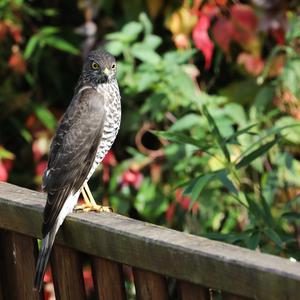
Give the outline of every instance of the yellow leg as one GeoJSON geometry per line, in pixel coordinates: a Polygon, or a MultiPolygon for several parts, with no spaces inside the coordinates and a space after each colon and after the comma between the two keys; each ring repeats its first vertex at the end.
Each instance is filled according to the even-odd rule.
{"type": "Polygon", "coordinates": [[[94,206],[97,206],[97,203],[96,203],[94,198],[86,181],[85,182],[83,186],[83,188],[88,196],[89,199],[91,204],[94,206]]]}
{"type": "Polygon", "coordinates": [[[83,197],[84,203],[85,204],[80,204],[76,205],[75,210],[83,210],[89,207],[92,207],[92,203],[91,203],[89,198],[83,186],[81,189],[81,193],[83,197]]]}
{"type": "Polygon", "coordinates": [[[92,194],[86,181],[84,183],[81,189],[81,192],[83,196],[84,200],[85,203],[81,205],[77,205],[75,208],[75,210],[82,210],[86,212],[93,211],[100,212],[104,211],[108,212],[112,212],[112,208],[110,207],[98,205],[94,199],[92,194]]]}

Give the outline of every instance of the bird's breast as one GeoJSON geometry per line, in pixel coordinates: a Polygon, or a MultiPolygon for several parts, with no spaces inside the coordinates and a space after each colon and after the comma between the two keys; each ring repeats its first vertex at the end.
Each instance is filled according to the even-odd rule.
{"type": "Polygon", "coordinates": [[[88,180],[92,175],[111,147],[114,142],[118,132],[120,126],[121,118],[121,100],[119,92],[118,86],[103,89],[103,84],[100,92],[104,95],[105,103],[105,109],[106,113],[103,128],[103,132],[99,142],[97,153],[92,167],[86,180],[88,180]]]}

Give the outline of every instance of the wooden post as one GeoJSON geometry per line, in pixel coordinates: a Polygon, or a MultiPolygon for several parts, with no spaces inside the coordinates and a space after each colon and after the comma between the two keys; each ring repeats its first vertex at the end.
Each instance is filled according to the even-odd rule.
{"type": "Polygon", "coordinates": [[[52,250],[51,259],[51,264],[53,280],[56,298],[56,300],[84,300],[86,299],[83,276],[82,266],[79,253],[72,249],[67,247],[62,246],[55,244],[52,250]]]}
{"type": "MultiPolygon", "coordinates": [[[[58,234],[56,242],[92,256],[97,256],[122,263],[136,268],[135,277],[138,295],[143,295],[142,290],[143,286],[149,286],[149,282],[141,280],[148,277],[146,272],[143,277],[140,270],[150,270],[161,286],[166,296],[166,288],[164,282],[164,277],[190,282],[197,285],[205,286],[217,291],[225,291],[231,293],[230,297],[242,297],[232,295],[242,295],[250,298],[268,300],[281,299],[298,300],[300,293],[300,263],[289,261],[288,259],[265,254],[216,241],[172,230],[112,213],[104,212],[100,214],[92,213],[87,214],[83,213],[70,214],[64,223],[63,230],[65,234],[58,234]]],[[[0,182],[0,228],[35,238],[40,237],[45,199],[45,194],[23,188],[10,184],[0,182]]],[[[75,283],[80,281],[74,280],[71,286],[76,291],[75,283]]],[[[32,274],[24,280],[30,280],[32,274]]],[[[58,266],[56,274],[61,271],[58,266]]],[[[8,286],[4,282],[3,289],[8,286]]],[[[9,257],[7,248],[5,252],[9,257]]],[[[25,261],[25,266],[29,262],[25,261]]]]}
{"type": "Polygon", "coordinates": [[[209,300],[210,298],[209,294],[209,290],[199,285],[195,285],[195,284],[184,281],[180,281],[179,284],[179,288],[181,300],[209,300]]]}
{"type": "Polygon", "coordinates": [[[162,275],[152,272],[136,268],[133,268],[133,272],[135,284],[136,292],[136,300],[164,300],[168,299],[167,285],[165,279],[162,275]]]}
{"type": "MultiPolygon", "coordinates": [[[[2,285],[3,287],[2,280],[2,276],[0,272],[0,300],[4,300],[3,292],[2,285]]],[[[0,269],[2,269],[2,264],[0,264],[0,269]]]]}
{"type": "Polygon", "coordinates": [[[123,273],[121,264],[102,258],[92,257],[92,262],[93,278],[95,289],[96,294],[98,295],[98,299],[105,300],[125,300],[126,298],[124,282],[123,273]]]}
{"type": "Polygon", "coordinates": [[[30,237],[18,233],[1,230],[0,234],[1,268],[1,272],[3,292],[3,299],[15,299],[22,300],[31,299],[36,300],[40,299],[39,293],[33,290],[33,282],[35,271],[35,266],[37,250],[36,240],[30,237]]]}

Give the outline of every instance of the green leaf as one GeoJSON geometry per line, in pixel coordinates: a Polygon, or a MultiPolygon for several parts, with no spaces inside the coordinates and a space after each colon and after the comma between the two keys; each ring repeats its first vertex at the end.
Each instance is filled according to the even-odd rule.
{"type": "Polygon", "coordinates": [[[274,139],[270,142],[267,143],[263,145],[246,156],[241,159],[239,163],[236,164],[236,168],[239,169],[243,167],[247,166],[253,161],[259,157],[263,155],[270,150],[273,146],[277,144],[280,138],[280,136],[276,135],[274,139]]]}
{"type": "Polygon", "coordinates": [[[154,65],[159,63],[160,61],[160,56],[155,52],[151,49],[147,47],[141,43],[136,43],[132,46],[131,51],[132,55],[137,58],[144,62],[146,62],[154,65]]]}
{"type": "Polygon", "coordinates": [[[250,125],[240,130],[236,131],[236,132],[225,139],[226,143],[237,143],[237,142],[236,138],[241,135],[245,134],[245,133],[253,135],[253,133],[249,131],[251,130],[249,129],[251,129],[256,126],[257,126],[257,124],[254,124],[250,125]]]}
{"type": "Polygon", "coordinates": [[[51,112],[46,108],[42,106],[36,105],[34,108],[35,113],[37,117],[45,126],[51,130],[53,130],[56,128],[56,124],[57,122],[55,118],[51,112]]]}
{"type": "Polygon", "coordinates": [[[182,144],[188,144],[192,145],[196,147],[200,150],[205,151],[210,148],[210,145],[208,145],[204,142],[200,140],[197,140],[186,135],[181,133],[175,132],[155,131],[150,131],[154,134],[174,142],[182,144]]]}
{"type": "Polygon", "coordinates": [[[224,138],[222,136],[214,120],[210,114],[206,106],[203,106],[203,112],[207,119],[209,123],[212,127],[213,133],[218,143],[222,150],[222,151],[226,158],[229,163],[230,161],[230,155],[228,150],[226,146],[226,142],[224,138]]]}
{"type": "Polygon", "coordinates": [[[281,217],[282,218],[288,219],[290,221],[295,221],[300,220],[300,213],[298,212],[286,212],[282,214],[281,217]]]}
{"type": "Polygon", "coordinates": [[[290,142],[296,144],[300,145],[300,137],[299,139],[300,133],[300,122],[293,118],[288,116],[284,116],[286,117],[282,117],[275,122],[278,133],[279,131],[283,136],[284,134],[284,138],[290,142]]]}
{"type": "Polygon", "coordinates": [[[45,43],[54,48],[67,52],[72,54],[77,55],[80,53],[79,50],[70,43],[61,38],[53,36],[50,36],[44,39],[44,41],[45,43]]]}
{"type": "Polygon", "coordinates": [[[163,60],[167,63],[168,66],[171,62],[172,64],[175,62],[179,65],[187,62],[197,51],[194,49],[189,49],[191,50],[180,51],[178,50],[174,51],[170,51],[166,52],[163,56],[163,60]]]}
{"type": "Polygon", "coordinates": [[[113,40],[118,41],[125,43],[125,42],[128,43],[131,39],[125,34],[121,32],[114,32],[112,33],[106,34],[105,37],[107,40],[115,41],[113,40]]]}
{"type": "Polygon", "coordinates": [[[208,173],[200,176],[195,179],[193,179],[185,189],[183,193],[183,195],[186,195],[191,194],[191,208],[197,199],[202,190],[203,190],[208,183],[216,177],[216,173],[212,172],[214,173],[208,173]]]}
{"type": "Polygon", "coordinates": [[[249,208],[249,212],[255,217],[255,221],[257,222],[264,219],[264,214],[262,210],[254,200],[252,199],[245,193],[245,198],[247,201],[249,208]]]}
{"type": "Polygon", "coordinates": [[[258,231],[253,233],[252,234],[249,239],[247,245],[249,249],[255,250],[258,246],[260,241],[261,235],[262,234],[258,231]]]}
{"type": "Polygon", "coordinates": [[[58,27],[48,26],[44,26],[46,27],[42,27],[41,30],[37,33],[40,35],[46,36],[55,34],[59,32],[60,31],[58,27]]]}
{"type": "Polygon", "coordinates": [[[261,196],[261,200],[263,209],[265,216],[265,220],[269,227],[273,227],[274,229],[275,224],[270,208],[268,204],[262,194],[261,196]]]}
{"type": "Polygon", "coordinates": [[[291,18],[289,21],[289,28],[286,34],[286,41],[289,43],[291,43],[294,39],[299,38],[300,38],[300,20],[298,16],[294,16],[294,18],[291,18]]]}
{"type": "Polygon", "coordinates": [[[37,35],[33,35],[29,40],[24,51],[24,58],[27,59],[31,56],[35,49],[38,45],[39,41],[39,36],[37,35]]]}
{"type": "Polygon", "coordinates": [[[112,41],[108,43],[105,46],[106,50],[110,52],[112,55],[117,56],[121,54],[124,48],[123,44],[119,41],[112,41]]]}
{"type": "Polygon", "coordinates": [[[160,80],[160,76],[156,73],[158,72],[139,72],[137,75],[137,88],[138,92],[140,92],[149,89],[154,84],[160,80]]]}
{"type": "Polygon", "coordinates": [[[177,120],[170,128],[169,130],[172,131],[180,131],[191,128],[191,127],[200,123],[201,118],[199,115],[192,113],[190,113],[177,120]]]}
{"type": "Polygon", "coordinates": [[[264,86],[260,89],[255,97],[254,102],[254,106],[255,106],[257,111],[262,114],[264,112],[265,112],[269,104],[273,101],[275,94],[275,89],[273,85],[268,85],[264,86]]]}
{"type": "Polygon", "coordinates": [[[232,182],[227,176],[228,174],[226,170],[223,170],[217,174],[217,177],[223,185],[228,191],[237,195],[238,193],[237,189],[236,188],[232,182]]]}
{"type": "Polygon", "coordinates": [[[145,30],[145,34],[148,35],[153,32],[153,27],[151,21],[147,15],[143,12],[139,15],[139,20],[140,22],[143,26],[145,30]]]}
{"type": "Polygon", "coordinates": [[[14,159],[15,155],[11,152],[7,150],[1,146],[0,147],[0,159],[10,159],[10,160],[14,159]]]}
{"type": "Polygon", "coordinates": [[[58,14],[57,10],[50,8],[46,8],[48,9],[44,9],[42,12],[45,16],[52,17],[57,16],[58,14]]]}
{"type": "Polygon", "coordinates": [[[284,88],[288,89],[292,94],[298,98],[300,97],[300,89],[299,85],[300,79],[300,60],[298,56],[297,58],[289,59],[285,65],[283,71],[282,75],[280,76],[279,80],[282,84],[284,88]]]}
{"type": "Polygon", "coordinates": [[[122,28],[121,32],[125,35],[132,41],[136,40],[138,36],[141,32],[143,28],[141,24],[137,22],[133,21],[128,23],[122,28]]]}
{"type": "Polygon", "coordinates": [[[155,50],[162,42],[162,38],[158,36],[150,34],[150,35],[145,36],[144,41],[143,39],[143,44],[150,48],[150,49],[155,50]]]}
{"type": "Polygon", "coordinates": [[[20,133],[23,138],[29,143],[32,142],[32,138],[33,139],[31,134],[27,129],[23,128],[21,130],[20,128],[20,133]]]}
{"type": "Polygon", "coordinates": [[[282,240],[278,234],[279,233],[275,232],[272,228],[267,228],[263,230],[265,231],[264,232],[278,247],[283,248],[284,244],[282,240]]]}

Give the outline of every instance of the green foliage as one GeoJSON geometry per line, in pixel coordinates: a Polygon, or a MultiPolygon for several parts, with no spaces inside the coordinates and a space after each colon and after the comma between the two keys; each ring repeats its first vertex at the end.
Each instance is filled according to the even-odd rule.
{"type": "MultiPolygon", "coordinates": [[[[165,28],[169,16],[164,16],[165,6],[156,18],[152,13],[138,13],[145,3],[124,1],[120,8],[119,3],[102,1],[100,5],[101,18],[94,18],[100,32],[95,38],[117,57],[118,79],[122,96],[122,123],[119,136],[113,150],[114,159],[105,163],[100,171],[90,180],[95,197],[109,202],[117,212],[172,228],[279,255],[300,259],[297,239],[300,223],[299,197],[300,177],[299,146],[300,142],[299,109],[300,90],[299,23],[295,8],[289,8],[288,19],[289,27],[280,45],[269,32],[260,33],[258,29],[251,33],[252,43],[245,45],[232,41],[226,54],[213,39],[212,68],[204,70],[203,50],[195,49],[186,27],[181,28],[176,22],[184,22],[182,18],[174,18],[176,25],[165,28]],[[263,62],[263,70],[259,73],[246,72],[239,61],[240,53],[259,57],[263,62]],[[174,28],[189,40],[181,49],[174,47],[174,28]],[[273,70],[277,58],[281,61],[280,70],[273,70]]],[[[41,182],[41,167],[45,166],[50,142],[60,117],[70,101],[80,71],[81,63],[79,54],[86,41],[73,32],[84,15],[72,1],[63,1],[64,5],[32,5],[24,0],[1,1],[0,10],[4,25],[9,28],[5,42],[1,43],[0,77],[2,84],[0,91],[0,103],[3,108],[0,113],[1,130],[0,161],[9,173],[9,181],[25,186],[38,188],[41,182]],[[11,170],[5,165],[9,161],[16,160],[11,170]]],[[[216,23],[213,18],[207,35],[214,37],[216,23]]],[[[227,3],[228,13],[234,2],[227,3]]],[[[177,5],[171,8],[176,13],[177,5]]],[[[190,32],[194,27],[188,24],[190,32]]]]}
{"type": "MultiPolygon", "coordinates": [[[[197,91],[194,84],[186,72],[195,53],[194,51],[171,51],[160,54],[161,38],[153,34],[151,26],[146,27],[141,20],[147,20],[143,13],[137,22],[132,22],[124,26],[120,32],[109,34],[107,48],[116,55],[121,55],[124,59],[119,62],[119,78],[124,96],[125,111],[141,103],[140,115],[135,119],[141,126],[145,120],[155,122],[155,128],[166,129],[150,131],[161,139],[169,141],[164,148],[165,158],[162,181],[157,186],[146,177],[132,204],[141,216],[148,220],[161,220],[161,214],[176,191],[183,189],[182,196],[175,196],[178,202],[188,200],[188,213],[179,212],[173,217],[172,226],[198,234],[237,244],[253,249],[259,248],[265,251],[298,257],[296,240],[290,232],[290,222],[286,220],[298,219],[298,215],[286,213],[280,218],[282,203],[277,198],[283,186],[294,186],[295,181],[291,181],[290,175],[299,169],[299,162],[290,155],[288,160],[278,158],[285,155],[286,147],[290,142],[299,144],[298,132],[300,124],[292,118],[280,115],[277,109],[268,110],[275,95],[274,84],[281,82],[297,96],[297,66],[298,56],[293,56],[286,62],[282,75],[277,79],[259,86],[254,80],[234,81],[229,87],[219,89],[222,96],[212,95],[197,91]],[[176,120],[173,124],[166,120],[166,114],[170,112],[176,116],[176,120]],[[248,108],[242,104],[252,102],[254,104],[248,108]],[[196,205],[201,208],[194,216],[196,205]]],[[[138,162],[142,153],[132,152],[132,159],[138,162]]],[[[127,199],[135,195],[134,189],[126,189],[127,199]]]]}

